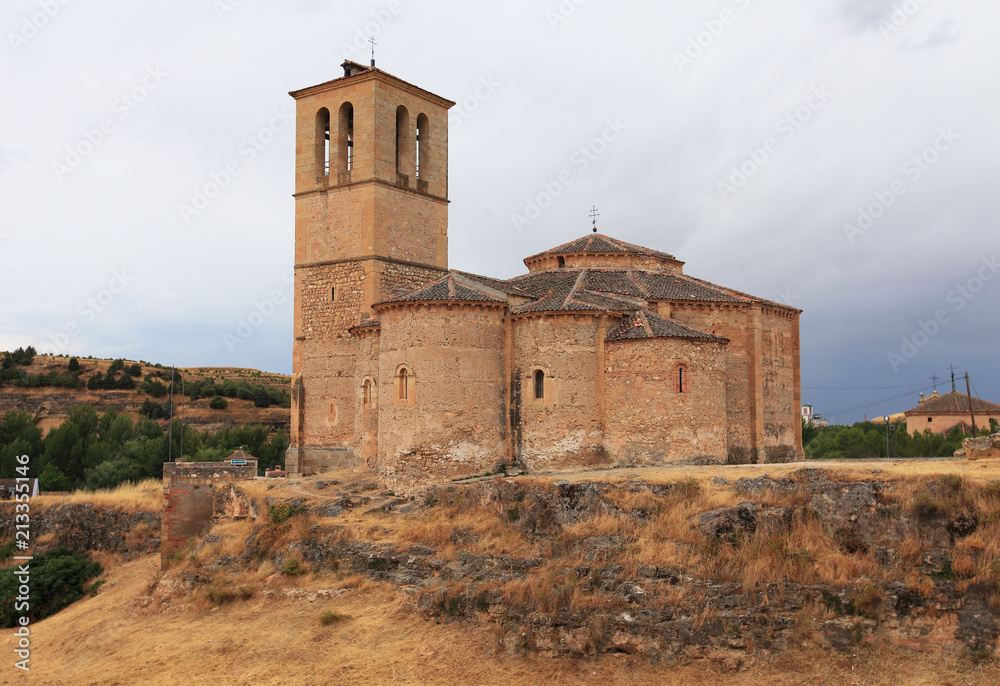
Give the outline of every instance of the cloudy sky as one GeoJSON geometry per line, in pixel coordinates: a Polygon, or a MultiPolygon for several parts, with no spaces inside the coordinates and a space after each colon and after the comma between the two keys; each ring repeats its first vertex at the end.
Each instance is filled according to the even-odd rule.
{"type": "Polygon", "coordinates": [[[599,207],[601,232],[677,255],[689,274],[802,308],[803,399],[840,424],[907,408],[954,364],[960,375],[969,372],[979,396],[1000,402],[996,343],[1000,297],[997,172],[1000,46],[995,39],[1000,7],[985,0],[827,0],[805,3],[769,0],[674,2],[586,0],[379,0],[374,2],[211,0],[153,3],[64,0],[7,0],[0,19],[0,349],[32,344],[41,350],[189,365],[247,366],[284,373],[291,370],[294,140],[289,91],[338,77],[343,59],[368,60],[366,36],[375,35],[378,67],[452,100],[450,167],[450,266],[502,278],[525,272],[522,258],[588,233],[590,207],[599,207]]]}

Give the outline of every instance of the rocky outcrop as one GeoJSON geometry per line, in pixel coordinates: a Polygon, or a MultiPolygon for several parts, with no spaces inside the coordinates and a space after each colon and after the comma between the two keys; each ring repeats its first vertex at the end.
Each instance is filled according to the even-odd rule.
{"type": "MultiPolygon", "coordinates": [[[[996,459],[1000,458],[1000,433],[989,436],[985,436],[976,438],[968,438],[963,441],[963,446],[964,456],[971,460],[986,459],[996,459]]],[[[959,456],[957,452],[955,456],[959,456]]]]}
{"type": "MultiPolygon", "coordinates": [[[[35,552],[40,553],[60,545],[79,552],[97,550],[119,553],[128,559],[159,550],[160,540],[160,512],[129,512],[95,507],[89,503],[61,505],[47,508],[33,508],[30,517],[30,538],[35,552]]],[[[14,538],[15,521],[13,504],[5,504],[0,511],[0,539],[14,538]]]]}

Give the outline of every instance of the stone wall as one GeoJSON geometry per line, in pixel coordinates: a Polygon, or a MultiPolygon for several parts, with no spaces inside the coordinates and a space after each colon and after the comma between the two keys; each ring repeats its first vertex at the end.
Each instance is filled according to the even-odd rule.
{"type": "Polygon", "coordinates": [[[357,460],[371,470],[378,471],[379,403],[379,393],[384,381],[379,376],[380,332],[378,328],[359,330],[356,334],[356,362],[354,378],[357,391],[355,395],[354,436],[354,453],[357,460]],[[364,386],[367,381],[371,387],[366,399],[364,386]]]}
{"type": "Polygon", "coordinates": [[[505,458],[504,309],[493,305],[435,304],[429,305],[389,307],[381,311],[378,413],[378,469],[380,478],[398,492],[406,492],[432,481],[444,481],[493,471],[505,458]],[[406,365],[408,376],[408,397],[403,399],[395,382],[400,366],[406,365]]]}
{"type": "Polygon", "coordinates": [[[213,518],[217,511],[215,490],[220,484],[229,486],[238,481],[255,479],[257,472],[257,460],[249,460],[247,466],[235,466],[226,462],[216,463],[191,463],[180,461],[163,464],[163,480],[166,503],[163,512],[161,530],[161,565],[165,566],[170,556],[184,550],[191,539],[202,535],[211,527],[213,518]]]}
{"type": "Polygon", "coordinates": [[[610,464],[611,460],[605,449],[602,430],[599,347],[603,347],[607,324],[601,327],[601,318],[593,315],[560,315],[515,318],[513,322],[513,371],[511,410],[515,458],[531,470],[610,464]],[[533,374],[538,368],[545,372],[544,399],[535,399],[533,374]]]}
{"type": "Polygon", "coordinates": [[[607,447],[616,463],[629,465],[675,463],[680,462],[725,463],[727,458],[726,372],[725,343],[679,339],[651,339],[625,342],[611,342],[607,345],[605,402],[606,406],[605,433],[607,447]],[[685,392],[679,392],[678,364],[686,365],[685,392]]]}

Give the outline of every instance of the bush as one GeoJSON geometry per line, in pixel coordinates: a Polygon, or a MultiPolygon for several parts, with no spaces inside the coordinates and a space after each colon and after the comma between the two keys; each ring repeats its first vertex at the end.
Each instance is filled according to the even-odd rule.
{"type": "Polygon", "coordinates": [[[291,518],[305,513],[306,511],[302,505],[293,503],[286,503],[279,505],[270,505],[269,510],[269,515],[273,523],[277,524],[281,524],[291,518]]]}
{"type": "Polygon", "coordinates": [[[125,363],[124,359],[115,359],[111,364],[107,372],[107,376],[112,376],[125,369],[125,363]]]}
{"type": "Polygon", "coordinates": [[[138,377],[142,376],[142,369],[140,364],[136,363],[128,367],[126,371],[129,376],[138,378],[138,377]]]}
{"type": "Polygon", "coordinates": [[[155,380],[151,377],[147,377],[138,387],[139,392],[144,393],[156,398],[161,398],[167,395],[168,391],[164,384],[155,380]]]}
{"type": "Polygon", "coordinates": [[[227,408],[228,402],[224,396],[218,395],[209,400],[209,408],[217,410],[223,410],[227,408]]]}
{"type": "MultiPolygon", "coordinates": [[[[70,552],[66,547],[60,546],[43,555],[35,555],[31,563],[31,618],[33,623],[50,616],[84,596],[84,584],[103,572],[101,565],[80,554],[70,552]]],[[[20,582],[16,575],[17,566],[0,570],[0,628],[14,628],[21,613],[15,611],[15,602],[20,582]]]]}
{"type": "Polygon", "coordinates": [[[71,357],[68,364],[68,370],[71,372],[80,370],[80,365],[77,357],[71,357]]]}
{"type": "Polygon", "coordinates": [[[351,619],[351,616],[332,611],[325,611],[320,616],[320,621],[322,625],[326,626],[334,623],[351,619]]]}
{"type": "Polygon", "coordinates": [[[271,400],[265,388],[263,387],[258,387],[253,396],[254,406],[258,408],[268,408],[271,404],[271,400]]]}
{"type": "Polygon", "coordinates": [[[73,488],[72,484],[68,478],[58,467],[49,462],[42,470],[39,476],[39,487],[41,491],[69,491],[73,488]]]}
{"type": "Polygon", "coordinates": [[[296,558],[290,558],[285,563],[282,569],[282,572],[287,575],[295,576],[305,574],[308,570],[301,565],[296,558]]]}

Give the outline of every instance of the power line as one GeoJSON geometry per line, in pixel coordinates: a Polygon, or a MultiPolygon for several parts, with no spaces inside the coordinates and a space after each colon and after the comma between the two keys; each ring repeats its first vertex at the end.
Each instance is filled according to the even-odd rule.
{"type": "Polygon", "coordinates": [[[877,400],[827,412],[824,414],[831,416],[842,413],[851,412],[894,400],[909,396],[912,392],[909,392],[877,400]]]}
{"type": "Polygon", "coordinates": [[[919,390],[926,387],[926,384],[912,384],[914,385],[898,386],[876,387],[857,387],[853,388],[847,387],[802,387],[803,390],[834,390],[857,391],[882,390],[891,390],[907,388],[908,389],[919,390]]]}

